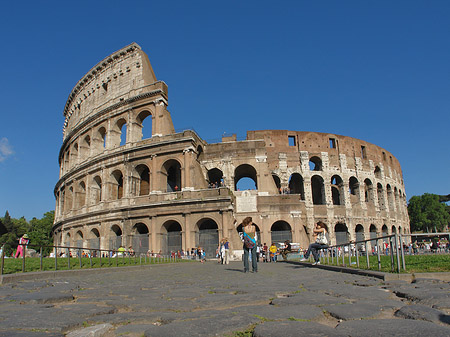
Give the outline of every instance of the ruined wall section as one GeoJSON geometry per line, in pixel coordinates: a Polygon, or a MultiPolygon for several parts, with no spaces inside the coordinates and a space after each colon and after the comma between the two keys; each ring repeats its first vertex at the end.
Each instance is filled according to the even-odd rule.
{"type": "Polygon", "coordinates": [[[64,135],[63,138],[67,137],[75,126],[104,108],[120,102],[143,93],[149,90],[148,86],[156,82],[156,78],[147,56],[137,44],[133,43],[128,46],[112,54],[93,67],[76,85],[72,90],[69,96],[64,109],[64,115],[65,119],[63,131],[64,135]]]}

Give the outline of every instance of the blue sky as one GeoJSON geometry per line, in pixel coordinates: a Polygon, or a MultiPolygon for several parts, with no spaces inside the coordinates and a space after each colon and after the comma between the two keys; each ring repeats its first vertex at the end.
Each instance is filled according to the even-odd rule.
{"type": "Polygon", "coordinates": [[[79,79],[99,61],[132,42],[137,42],[148,55],[158,79],[169,85],[169,108],[176,129],[192,128],[207,141],[218,141],[223,133],[235,133],[243,139],[247,130],[274,129],[326,132],[359,138],[385,148],[398,158],[402,166],[408,198],[425,193],[450,194],[449,166],[450,78],[450,1],[250,1],[110,1],[12,1],[2,4],[0,19],[1,38],[0,127],[0,217],[8,210],[12,217],[40,217],[55,206],[53,189],[59,175],[58,154],[62,141],[63,109],[68,95],[79,79]]]}

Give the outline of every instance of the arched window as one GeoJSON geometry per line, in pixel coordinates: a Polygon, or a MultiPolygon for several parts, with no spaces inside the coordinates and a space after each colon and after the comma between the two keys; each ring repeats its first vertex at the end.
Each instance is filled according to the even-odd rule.
{"type": "Polygon", "coordinates": [[[109,245],[109,249],[113,249],[115,250],[119,248],[122,244],[122,231],[119,225],[113,225],[111,228],[110,241],[109,245]]]}
{"type": "Polygon", "coordinates": [[[325,204],[325,203],[324,182],[322,177],[318,176],[319,175],[314,175],[311,179],[311,187],[312,191],[313,203],[315,205],[321,205],[325,204]]]}
{"type": "Polygon", "coordinates": [[[337,175],[333,175],[331,179],[331,185],[332,197],[333,205],[343,205],[344,203],[344,195],[343,190],[344,192],[344,186],[343,181],[341,177],[337,175]]]}
{"type": "Polygon", "coordinates": [[[208,171],[208,175],[209,187],[212,188],[217,188],[223,186],[223,172],[220,170],[216,168],[214,168],[208,171]]]}
{"type": "MultiPolygon", "coordinates": [[[[358,224],[355,228],[355,233],[356,241],[362,241],[365,239],[364,228],[361,224],[358,224]]],[[[358,250],[360,250],[361,246],[364,246],[364,243],[358,243],[357,246],[358,250]]]]}
{"type": "Polygon", "coordinates": [[[365,190],[365,202],[368,203],[373,203],[373,186],[371,181],[369,180],[371,179],[366,179],[364,180],[365,190]]]}
{"type": "Polygon", "coordinates": [[[114,186],[111,192],[111,196],[112,200],[121,199],[123,196],[123,175],[121,171],[117,170],[112,173],[112,181],[114,186]]]}
{"type": "Polygon", "coordinates": [[[271,227],[271,242],[278,243],[282,243],[288,240],[292,242],[292,229],[290,225],[285,221],[279,220],[281,221],[276,221],[271,227]]]}
{"type": "Polygon", "coordinates": [[[167,192],[174,192],[181,191],[182,187],[181,176],[181,166],[179,162],[175,160],[171,159],[164,163],[162,172],[166,175],[167,179],[167,192]]]}
{"type": "Polygon", "coordinates": [[[146,224],[142,223],[138,223],[133,226],[132,233],[133,233],[132,238],[132,246],[134,251],[136,255],[146,254],[148,252],[149,248],[149,230],[146,224]]]}
{"type": "Polygon", "coordinates": [[[253,166],[246,164],[238,166],[235,170],[234,176],[235,190],[242,190],[257,189],[258,187],[257,176],[257,172],[253,166]]]}
{"type": "Polygon", "coordinates": [[[357,200],[359,200],[359,183],[357,179],[353,176],[349,179],[349,191],[350,195],[353,195],[357,197],[357,200]]]}
{"type": "Polygon", "coordinates": [[[289,188],[290,194],[299,194],[301,200],[304,200],[304,183],[303,179],[301,175],[297,173],[293,173],[295,174],[292,174],[289,180],[289,188]]]}
{"type": "Polygon", "coordinates": [[[100,177],[101,176],[95,176],[93,179],[91,188],[92,192],[92,200],[93,204],[96,204],[102,201],[102,181],[100,177]]]}
{"type": "Polygon", "coordinates": [[[206,218],[207,219],[201,219],[197,224],[198,231],[197,235],[199,236],[197,241],[199,246],[205,250],[206,256],[211,258],[215,257],[216,251],[217,246],[218,248],[219,242],[218,225],[214,220],[206,218]]]}
{"type": "Polygon", "coordinates": [[[83,138],[83,140],[80,146],[80,153],[81,161],[83,161],[89,157],[90,153],[90,143],[91,145],[90,137],[91,136],[87,135],[83,138]]]}
{"type": "Polygon", "coordinates": [[[100,127],[97,133],[97,138],[96,140],[98,153],[99,152],[106,148],[106,131],[105,127],[100,127]]]}
{"type": "Polygon", "coordinates": [[[322,171],[322,161],[319,157],[315,156],[313,156],[312,158],[311,156],[309,163],[309,167],[311,171],[322,171]]]}
{"type": "Polygon", "coordinates": [[[83,181],[79,183],[77,199],[77,205],[78,207],[82,207],[85,205],[86,197],[86,187],[84,182],[83,181]]]}
{"type": "Polygon", "coordinates": [[[381,172],[381,171],[380,167],[376,166],[374,170],[374,174],[377,179],[382,179],[381,172]]]}
{"type": "Polygon", "coordinates": [[[152,129],[152,116],[150,111],[145,110],[141,112],[140,112],[138,116],[137,117],[137,123],[136,127],[140,129],[138,134],[137,141],[139,141],[145,139],[151,138],[153,134],[152,129]]]}
{"type": "Polygon", "coordinates": [[[388,201],[389,210],[392,211],[394,211],[394,194],[392,189],[390,185],[388,184],[387,183],[386,189],[388,201]]]}
{"type": "Polygon", "coordinates": [[[336,243],[337,245],[346,243],[349,241],[348,238],[348,229],[345,223],[339,223],[335,225],[335,231],[336,243]]]}
{"type": "Polygon", "coordinates": [[[384,199],[383,192],[384,194],[383,187],[379,182],[377,185],[377,194],[378,202],[380,209],[385,209],[384,199]]]}
{"type": "Polygon", "coordinates": [[[79,248],[83,248],[83,243],[84,237],[82,231],[78,230],[80,231],[77,231],[76,236],[75,234],[76,246],[79,248]]]}
{"type": "Polygon", "coordinates": [[[163,254],[170,254],[171,251],[176,252],[182,249],[182,230],[181,225],[177,222],[173,220],[169,220],[163,225],[163,229],[165,229],[166,233],[162,235],[162,240],[161,245],[163,254]]]}
{"type": "Polygon", "coordinates": [[[150,191],[149,190],[150,176],[148,167],[145,165],[141,164],[136,167],[136,172],[138,173],[139,177],[139,190],[138,195],[141,196],[148,195],[150,191]]]}
{"type": "Polygon", "coordinates": [[[94,228],[90,231],[89,236],[89,248],[94,249],[100,249],[100,234],[98,230],[99,229],[94,228]]]}

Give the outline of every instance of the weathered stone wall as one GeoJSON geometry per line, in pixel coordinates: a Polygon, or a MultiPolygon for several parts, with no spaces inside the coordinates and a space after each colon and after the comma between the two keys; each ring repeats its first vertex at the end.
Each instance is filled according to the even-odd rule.
{"type": "Polygon", "coordinates": [[[101,61],[79,81],[69,96],[64,112],[66,118],[63,142],[59,155],[60,178],[55,187],[56,205],[54,232],[55,243],[84,247],[117,248],[117,244],[136,246],[154,252],[186,249],[205,244],[213,255],[214,241],[228,236],[235,251],[242,248],[236,226],[247,216],[252,216],[260,232],[261,242],[282,241],[287,238],[306,247],[310,240],[314,223],[321,220],[327,223],[333,241],[366,237],[378,233],[409,232],[405,191],[400,164],[391,153],[375,145],[350,137],[323,133],[280,130],[248,131],[246,140],[237,142],[236,137],[226,137],[219,143],[208,144],[192,131],[176,133],[168,109],[168,91],[165,82],[157,81],[147,57],[137,44],[133,43],[101,61]],[[240,191],[237,187],[242,178],[250,178],[255,184],[256,190],[240,191]]]}

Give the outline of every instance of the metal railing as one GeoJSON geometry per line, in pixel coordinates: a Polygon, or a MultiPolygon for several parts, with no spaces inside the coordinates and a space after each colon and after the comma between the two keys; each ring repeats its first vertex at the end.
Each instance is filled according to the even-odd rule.
{"type": "MultiPolygon", "coordinates": [[[[48,260],[50,259],[54,260],[54,268],[45,270],[59,270],[58,260],[67,261],[63,269],[76,269],[73,264],[73,259],[78,259],[78,264],[80,269],[88,264],[88,268],[94,268],[93,259],[98,259],[99,267],[107,266],[132,265],[170,263],[179,262],[185,259],[181,259],[176,256],[168,255],[153,254],[153,256],[146,254],[134,254],[127,251],[123,252],[116,250],[68,246],[49,246],[29,245],[22,245],[23,249],[23,255],[19,257],[22,261],[22,272],[26,273],[26,260],[32,257],[27,257],[27,247],[35,247],[39,249],[38,258],[39,256],[39,270],[44,271],[44,259],[48,260]],[[46,248],[51,250],[50,256],[44,257],[43,252],[46,248]],[[89,258],[89,264],[83,263],[89,258]]],[[[5,253],[3,248],[1,254],[1,260],[0,275],[4,275],[5,259],[5,253]]]]}
{"type": "Polygon", "coordinates": [[[364,240],[350,241],[343,244],[329,246],[321,250],[320,256],[321,262],[329,264],[331,258],[331,264],[341,265],[347,267],[346,260],[348,261],[349,266],[356,264],[357,268],[360,268],[360,257],[365,258],[366,262],[366,269],[370,269],[370,261],[369,256],[372,255],[377,255],[377,268],[380,272],[382,268],[382,261],[381,256],[386,255],[390,256],[390,268],[391,272],[397,272],[406,271],[405,256],[405,246],[409,247],[411,242],[411,237],[425,237],[446,236],[450,239],[450,233],[435,233],[413,234],[398,234],[393,234],[364,240]],[[371,255],[369,248],[369,244],[373,249],[371,255]],[[383,246],[387,246],[385,249],[383,246]],[[363,249],[357,249],[363,247],[363,249]]]}

